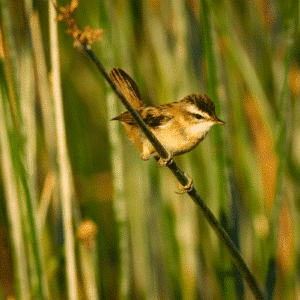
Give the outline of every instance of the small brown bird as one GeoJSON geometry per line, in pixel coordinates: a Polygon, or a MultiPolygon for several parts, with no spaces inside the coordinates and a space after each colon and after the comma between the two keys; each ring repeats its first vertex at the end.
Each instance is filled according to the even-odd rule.
{"type": "MultiPolygon", "coordinates": [[[[109,74],[111,78],[130,103],[137,111],[141,117],[171,156],[181,155],[195,148],[206,136],[212,127],[216,124],[220,124],[225,125],[226,123],[218,119],[215,112],[215,106],[211,99],[205,95],[195,94],[189,95],[180,101],[153,107],[146,105],[135,82],[126,72],[119,68],[113,68],[109,74]]],[[[124,125],[129,139],[133,141],[136,148],[142,153],[140,158],[147,160],[154,156],[159,156],[153,146],[144,134],[130,113],[126,111],[112,120],[118,120],[124,125]]]]}

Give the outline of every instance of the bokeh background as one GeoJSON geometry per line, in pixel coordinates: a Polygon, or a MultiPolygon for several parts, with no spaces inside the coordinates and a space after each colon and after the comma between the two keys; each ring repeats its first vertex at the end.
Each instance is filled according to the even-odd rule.
{"type": "MultiPolygon", "coordinates": [[[[109,120],[125,110],[88,56],[74,48],[72,38],[66,34],[66,24],[55,22],[56,13],[51,2],[38,0],[0,0],[0,155],[0,299],[253,299],[252,294],[232,262],[226,250],[188,195],[177,195],[178,183],[168,169],[156,167],[156,161],[141,162],[138,152],[128,140],[120,124],[109,120]]],[[[121,67],[135,79],[146,102],[152,106],[179,100],[191,93],[206,93],[215,101],[218,118],[226,121],[227,126],[215,126],[205,140],[197,148],[175,160],[184,171],[194,178],[195,187],[228,232],[260,285],[270,299],[300,299],[299,256],[300,104],[300,6],[299,1],[175,0],[98,0],[80,1],[75,16],[78,25],[104,29],[102,41],[93,43],[93,50],[108,72],[113,67],[121,67]]],[[[65,6],[69,2],[59,1],[58,6],[65,6]]]]}

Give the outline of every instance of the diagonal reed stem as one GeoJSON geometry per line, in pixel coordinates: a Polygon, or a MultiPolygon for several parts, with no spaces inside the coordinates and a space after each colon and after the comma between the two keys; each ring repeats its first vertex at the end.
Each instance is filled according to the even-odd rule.
{"type": "MultiPolygon", "coordinates": [[[[188,193],[192,199],[200,208],[203,214],[217,235],[230,253],[232,259],[246,281],[256,299],[263,300],[264,296],[262,291],[237,249],[227,233],[207,206],[195,188],[193,187],[188,193]]],[[[132,115],[161,157],[164,159],[168,159],[168,153],[163,146],[151,131],[134,108],[130,104],[111,79],[106,71],[92,50],[87,45],[83,45],[85,51],[95,64],[106,80],[112,88],[126,108],[132,115]]],[[[172,159],[170,163],[167,166],[179,181],[181,185],[186,186],[189,181],[185,174],[172,159]]]]}

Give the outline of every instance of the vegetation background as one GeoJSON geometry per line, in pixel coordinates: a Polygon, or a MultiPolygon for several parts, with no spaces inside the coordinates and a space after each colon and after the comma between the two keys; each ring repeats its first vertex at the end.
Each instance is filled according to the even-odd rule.
{"type": "MultiPolygon", "coordinates": [[[[227,252],[188,195],[176,195],[177,181],[166,168],[156,168],[156,161],[143,162],[118,123],[108,121],[124,109],[87,55],[76,50],[64,24],[55,22],[56,13],[50,1],[0,0],[0,143],[1,165],[0,198],[0,299],[211,299],[253,299],[251,292],[234,266],[227,252]]],[[[174,0],[113,0],[80,1],[75,17],[82,30],[86,26],[104,29],[102,41],[93,45],[93,49],[108,72],[113,67],[120,67],[134,77],[147,104],[156,105],[176,101],[191,93],[206,93],[215,100],[218,118],[227,122],[227,127],[214,127],[206,140],[190,153],[175,159],[184,171],[193,177],[197,190],[229,233],[255,277],[270,299],[300,299],[299,254],[300,106],[300,1],[174,0]]],[[[67,1],[59,1],[58,6],[66,6],[67,1]]]]}

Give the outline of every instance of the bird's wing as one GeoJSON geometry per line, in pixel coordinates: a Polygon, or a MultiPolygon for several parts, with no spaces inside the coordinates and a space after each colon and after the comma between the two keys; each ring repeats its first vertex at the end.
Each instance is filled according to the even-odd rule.
{"type": "Polygon", "coordinates": [[[129,76],[126,72],[119,68],[112,68],[112,69],[109,74],[110,77],[114,82],[122,93],[133,107],[133,108],[138,109],[145,107],[147,106],[142,98],[138,87],[134,80],[129,76]]]}
{"type": "Polygon", "coordinates": [[[169,122],[174,116],[170,113],[168,111],[165,107],[165,105],[160,105],[162,106],[154,107],[148,107],[142,110],[141,112],[141,116],[145,123],[151,128],[157,128],[162,126],[169,122]]]}
{"type": "MultiPolygon", "coordinates": [[[[164,125],[170,121],[173,117],[173,115],[167,111],[163,104],[162,106],[156,107],[148,107],[137,110],[141,117],[147,125],[151,128],[157,128],[164,125]]],[[[118,120],[127,124],[132,125],[136,125],[136,121],[128,111],[126,111],[112,120],[118,120]]]]}

